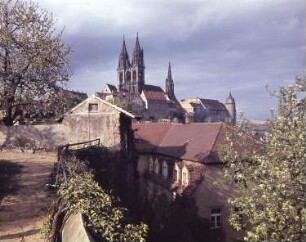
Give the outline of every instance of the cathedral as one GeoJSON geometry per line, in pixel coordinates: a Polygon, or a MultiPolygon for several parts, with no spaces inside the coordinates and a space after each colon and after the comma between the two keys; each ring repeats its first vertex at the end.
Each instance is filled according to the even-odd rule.
{"type": "Polygon", "coordinates": [[[174,82],[172,76],[171,65],[169,61],[168,72],[165,82],[165,92],[161,87],[153,85],[147,84],[146,85],[145,76],[144,51],[140,44],[139,39],[137,34],[131,62],[130,59],[124,38],[123,40],[117,68],[117,75],[118,83],[117,87],[108,83],[101,93],[97,93],[104,99],[122,107],[133,113],[141,120],[146,121],[146,120],[155,121],[167,120],[172,121],[184,121],[184,111],[177,100],[174,91],[174,82]]]}
{"type": "Polygon", "coordinates": [[[117,86],[110,84],[106,84],[102,92],[97,94],[102,98],[127,110],[135,115],[139,120],[146,121],[167,121],[190,122],[227,122],[234,126],[236,122],[236,107],[234,99],[230,93],[226,100],[225,105],[217,100],[198,98],[189,98],[178,101],[175,95],[174,88],[174,82],[172,76],[171,64],[169,62],[167,75],[165,81],[165,89],[154,85],[146,84],[145,75],[145,71],[144,52],[142,48],[137,34],[131,62],[124,38],[123,40],[118,62],[117,71],[117,78],[118,82],[117,86]]]}

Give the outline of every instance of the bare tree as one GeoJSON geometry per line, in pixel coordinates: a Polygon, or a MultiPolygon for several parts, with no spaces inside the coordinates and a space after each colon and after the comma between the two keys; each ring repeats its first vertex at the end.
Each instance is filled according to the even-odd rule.
{"type": "Polygon", "coordinates": [[[62,31],[56,32],[54,25],[55,21],[50,13],[41,9],[36,3],[14,0],[0,0],[0,109],[4,113],[3,122],[7,125],[12,125],[27,111],[32,111],[38,108],[41,110],[51,110],[55,112],[63,106],[62,98],[63,92],[58,91],[67,83],[70,74],[70,68],[68,58],[72,50],[62,42],[62,31]]]}

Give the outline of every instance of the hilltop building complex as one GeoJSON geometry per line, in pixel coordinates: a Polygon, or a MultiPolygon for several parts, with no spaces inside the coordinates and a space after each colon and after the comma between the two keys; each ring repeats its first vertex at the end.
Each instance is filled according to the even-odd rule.
{"type": "Polygon", "coordinates": [[[234,99],[230,93],[226,101],[225,105],[217,100],[198,98],[191,98],[183,99],[180,103],[176,97],[174,87],[174,81],[172,75],[171,63],[169,61],[167,76],[165,82],[165,87],[164,91],[161,87],[149,84],[146,84],[145,75],[144,51],[140,44],[139,39],[137,34],[131,62],[124,38],[123,40],[117,68],[117,78],[118,82],[117,86],[110,84],[106,84],[102,92],[96,94],[106,100],[122,107],[134,114],[139,120],[162,121],[196,122],[226,122],[232,125],[236,124],[236,108],[234,99]]]}

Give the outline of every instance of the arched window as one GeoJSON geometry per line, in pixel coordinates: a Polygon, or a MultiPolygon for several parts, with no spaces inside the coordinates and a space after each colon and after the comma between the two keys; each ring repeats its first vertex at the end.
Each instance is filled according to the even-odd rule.
{"type": "Polygon", "coordinates": [[[182,184],[186,186],[188,185],[189,181],[189,172],[186,166],[184,166],[182,170],[182,184]]]}
{"type": "Polygon", "coordinates": [[[149,160],[149,171],[152,172],[153,172],[154,167],[154,163],[152,157],[150,157],[149,160]]]}
{"type": "Polygon", "coordinates": [[[168,178],[168,166],[166,161],[163,161],[162,169],[162,173],[165,178],[168,178]]]}
{"type": "Polygon", "coordinates": [[[159,163],[157,159],[156,159],[154,163],[154,172],[157,174],[159,174],[159,163]]]}

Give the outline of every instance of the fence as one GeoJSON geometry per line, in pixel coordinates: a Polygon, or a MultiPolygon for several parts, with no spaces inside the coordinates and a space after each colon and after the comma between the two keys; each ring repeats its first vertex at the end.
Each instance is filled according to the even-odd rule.
{"type": "Polygon", "coordinates": [[[58,185],[60,177],[62,175],[64,184],[67,184],[67,175],[68,175],[65,169],[65,162],[67,162],[65,158],[65,154],[66,156],[69,151],[78,151],[89,148],[90,147],[96,146],[100,146],[100,139],[96,139],[88,141],[87,141],[70,144],[63,145],[58,147],[57,161],[58,161],[55,168],[55,185],[58,185]]]}

